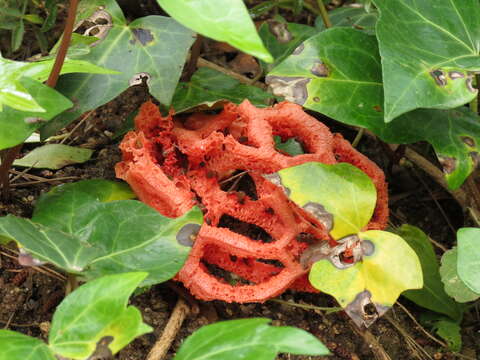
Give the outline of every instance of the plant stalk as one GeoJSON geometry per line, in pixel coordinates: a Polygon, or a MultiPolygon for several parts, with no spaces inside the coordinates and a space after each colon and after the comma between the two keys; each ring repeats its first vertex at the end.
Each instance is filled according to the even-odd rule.
{"type": "MultiPolygon", "coordinates": [[[[58,80],[66,55],[71,39],[79,0],[71,0],[69,8],[64,31],[59,50],[56,56],[55,61],[49,76],[46,82],[46,85],[54,88],[58,80]]],[[[11,148],[4,150],[1,157],[2,163],[0,166],[0,177],[1,197],[7,200],[10,194],[9,173],[14,161],[20,152],[23,144],[20,144],[11,148]]]]}
{"type": "Polygon", "coordinates": [[[76,16],[76,14],[79,0],[71,0],[68,12],[67,18],[63,35],[59,49],[57,54],[55,60],[54,64],[48,79],[45,84],[53,88],[55,87],[59,77],[67,52],[71,39],[76,16]]]}
{"type": "Polygon", "coordinates": [[[293,302],[286,301],[279,299],[270,299],[269,301],[278,303],[284,305],[301,308],[307,310],[325,311],[327,314],[338,312],[345,310],[341,307],[323,307],[312,305],[305,304],[301,304],[293,302]]]}
{"type": "Polygon", "coordinates": [[[77,288],[78,288],[78,279],[76,275],[72,274],[67,274],[67,281],[65,291],[65,295],[67,296],[77,288]]]}
{"type": "Polygon", "coordinates": [[[13,163],[16,158],[20,152],[22,147],[22,143],[18,145],[8,149],[3,150],[1,155],[0,176],[1,198],[5,200],[8,200],[10,192],[10,184],[9,173],[13,163]]]}
{"type": "MultiPolygon", "coordinates": [[[[477,94],[477,95],[469,104],[470,110],[476,114],[480,113],[479,112],[479,94],[477,94]]],[[[478,87],[476,86],[480,84],[480,76],[478,75],[474,75],[473,80],[473,87],[478,87]]]]}
{"type": "Polygon", "coordinates": [[[324,24],[327,29],[332,27],[332,24],[330,20],[328,15],[327,10],[324,3],[323,4],[323,0],[317,0],[318,7],[320,11],[320,15],[322,19],[324,24]]]}
{"type": "Polygon", "coordinates": [[[203,43],[203,36],[197,33],[197,37],[194,43],[191,48],[190,54],[190,58],[186,65],[185,66],[184,74],[182,80],[182,81],[189,82],[192,76],[197,69],[197,62],[201,54],[202,47],[203,43]]]}
{"type": "Polygon", "coordinates": [[[178,298],[178,299],[174,309],[166,325],[160,338],[156,342],[153,347],[150,351],[147,357],[147,360],[160,360],[164,359],[171,345],[182,325],[184,320],[190,312],[190,310],[188,306],[182,298],[178,298]]]}

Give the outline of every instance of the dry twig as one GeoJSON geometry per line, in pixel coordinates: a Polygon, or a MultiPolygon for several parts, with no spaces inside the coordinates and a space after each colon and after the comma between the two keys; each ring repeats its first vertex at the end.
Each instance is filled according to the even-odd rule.
{"type": "Polygon", "coordinates": [[[357,334],[361,336],[368,345],[372,352],[376,360],[392,360],[391,358],[377,339],[369,330],[362,330],[357,327],[351,320],[349,323],[351,327],[357,334]]]}
{"type": "Polygon", "coordinates": [[[251,85],[258,87],[262,89],[266,89],[265,85],[259,82],[254,83],[252,84],[252,79],[249,79],[249,78],[235,72],[231,70],[225,68],[214,63],[199,57],[197,62],[197,66],[200,67],[206,67],[223,73],[232,77],[237,80],[243,84],[247,85],[251,85]]]}
{"type": "MultiPolygon", "coordinates": [[[[65,281],[66,277],[60,273],[56,271],[45,266],[32,266],[31,268],[43,274],[48,276],[53,277],[61,281],[65,281]]],[[[8,249],[8,250],[17,255],[17,256],[13,256],[0,250],[0,254],[4,256],[12,259],[18,262],[18,252],[14,251],[15,250],[8,249]]]]}
{"type": "Polygon", "coordinates": [[[162,360],[167,353],[172,343],[181,327],[184,320],[190,311],[188,306],[183,299],[184,298],[179,297],[175,306],[175,307],[161,336],[156,342],[153,347],[150,351],[147,357],[147,360],[162,360]]]}
{"type": "Polygon", "coordinates": [[[400,324],[393,319],[387,314],[384,317],[404,338],[407,345],[415,356],[421,360],[429,359],[427,360],[433,359],[428,352],[425,351],[422,346],[416,343],[414,339],[409,335],[407,331],[400,326],[400,324]]]}
{"type": "Polygon", "coordinates": [[[438,344],[446,348],[447,344],[441,341],[436,338],[423,328],[420,324],[405,306],[404,307],[401,303],[397,302],[396,305],[398,305],[414,323],[418,328],[421,332],[422,332],[429,338],[438,344]]]}
{"type": "Polygon", "coordinates": [[[54,182],[58,181],[73,180],[77,180],[81,178],[79,177],[74,176],[70,176],[68,177],[61,177],[49,179],[36,180],[32,181],[11,184],[11,187],[19,187],[32,185],[36,184],[54,182]]]}

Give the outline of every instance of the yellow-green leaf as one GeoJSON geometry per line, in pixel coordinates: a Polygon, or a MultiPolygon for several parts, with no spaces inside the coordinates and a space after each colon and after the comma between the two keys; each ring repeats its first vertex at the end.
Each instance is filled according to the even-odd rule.
{"type": "Polygon", "coordinates": [[[376,202],[376,190],[370,178],[364,173],[353,165],[345,163],[330,165],[315,162],[312,162],[280,170],[278,173],[282,184],[287,190],[291,199],[306,210],[323,218],[329,214],[333,214],[333,227],[330,233],[336,240],[348,235],[357,233],[367,225],[372,216],[376,202]]]}
{"type": "Polygon", "coordinates": [[[94,352],[99,342],[104,341],[104,345],[114,354],[138,336],[151,331],[151,327],[143,323],[141,313],[137,308],[127,305],[129,297],[147,275],[144,271],[106,276],[87,283],[69,295],[65,299],[57,309],[53,317],[49,338],[49,346],[56,354],[73,359],[86,359],[94,352]]]}
{"type": "Polygon", "coordinates": [[[373,322],[365,308],[366,304],[373,303],[379,316],[390,308],[404,290],[421,288],[423,284],[422,269],[417,255],[401,237],[392,233],[375,230],[359,233],[360,243],[363,253],[363,259],[349,267],[341,268],[337,267],[328,259],[320,260],[313,265],[309,277],[311,284],[319,290],[334,296],[341,305],[357,324],[363,324],[367,326],[373,322]]]}

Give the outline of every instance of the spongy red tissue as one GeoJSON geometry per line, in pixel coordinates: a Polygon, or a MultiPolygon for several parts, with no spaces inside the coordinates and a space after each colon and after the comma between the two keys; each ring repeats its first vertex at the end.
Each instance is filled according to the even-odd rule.
{"type": "Polygon", "coordinates": [[[339,134],[332,134],[326,126],[304,112],[300,106],[285,101],[270,108],[258,109],[245,100],[241,105],[227,104],[219,114],[196,113],[189,115],[162,117],[156,105],[150,102],[143,104],[135,121],[135,130],[126,135],[121,145],[124,160],[116,165],[117,176],[128,182],[141,200],[168,217],[180,216],[197,204],[204,212],[204,223],[197,236],[188,259],[176,277],[199,299],[208,300],[216,299],[231,302],[262,302],[278,295],[288,288],[314,292],[306,277],[309,270],[299,261],[302,254],[310,245],[324,241],[332,241],[323,225],[288,199],[281,188],[266,180],[262,175],[274,173],[281,169],[313,161],[329,164],[340,162],[350,163],[362,170],[371,178],[377,189],[377,202],[373,218],[368,225],[368,229],[384,229],[388,218],[387,189],[383,172],[371,161],[357,151],[339,134]],[[284,140],[294,138],[302,145],[305,154],[293,156],[278,151],[275,147],[274,136],[279,136],[284,140]],[[253,193],[228,188],[244,176],[250,176],[253,193]],[[226,220],[253,227],[256,231],[240,231],[226,220]],[[250,237],[260,229],[268,236],[250,237]]]}

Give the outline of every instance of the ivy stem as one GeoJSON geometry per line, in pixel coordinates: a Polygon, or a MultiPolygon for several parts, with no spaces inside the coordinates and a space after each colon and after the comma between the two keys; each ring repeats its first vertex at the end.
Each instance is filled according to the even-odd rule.
{"type": "MultiPolygon", "coordinates": [[[[479,96],[477,93],[477,96],[469,103],[470,110],[476,114],[478,114],[479,108],[479,96]]],[[[474,75],[473,80],[473,87],[476,87],[480,82],[480,76],[478,75],[474,75]]]]}
{"type": "Polygon", "coordinates": [[[356,148],[358,145],[364,134],[365,130],[365,128],[360,128],[357,133],[355,137],[355,138],[352,143],[352,147],[356,148]]]}
{"type": "Polygon", "coordinates": [[[190,81],[192,76],[197,69],[197,61],[201,54],[203,42],[203,36],[197,33],[197,37],[191,48],[190,54],[190,58],[186,65],[185,64],[183,79],[182,77],[182,81],[186,82],[190,81]]]}
{"type": "Polygon", "coordinates": [[[76,15],[78,4],[78,0],[71,0],[69,6],[67,18],[63,35],[59,49],[57,54],[55,60],[53,67],[49,76],[45,84],[53,88],[55,87],[59,77],[67,52],[71,39],[73,31],[76,15]]]}
{"type": "Polygon", "coordinates": [[[320,11],[320,15],[322,19],[324,24],[327,29],[332,27],[332,24],[330,20],[328,15],[327,10],[324,3],[323,4],[323,0],[317,0],[318,7],[320,11]]]}
{"type": "Polygon", "coordinates": [[[294,303],[296,302],[291,302],[278,299],[270,299],[269,301],[278,303],[284,305],[301,308],[307,310],[312,310],[325,311],[327,314],[335,312],[343,311],[344,309],[340,307],[321,307],[313,305],[294,303]]]}
{"type": "MultiPolygon", "coordinates": [[[[315,15],[319,16],[320,14],[320,12],[313,6],[309,3],[305,1],[304,2],[303,7],[311,12],[315,15]]],[[[283,5],[279,5],[279,7],[283,7],[281,6],[283,5]]],[[[280,4],[283,2],[281,1],[280,1],[280,4]]]]}
{"type": "Polygon", "coordinates": [[[72,292],[77,288],[78,288],[78,279],[76,275],[72,274],[68,273],[70,274],[67,274],[67,280],[66,284],[65,293],[66,296],[72,292]]]}
{"type": "Polygon", "coordinates": [[[0,157],[1,161],[0,170],[0,176],[1,198],[7,200],[9,196],[10,192],[10,185],[9,172],[14,161],[20,152],[21,148],[22,148],[22,144],[21,144],[14,147],[7,149],[1,151],[0,157]]]}
{"type": "MultiPolygon", "coordinates": [[[[71,39],[76,15],[78,4],[78,0],[71,0],[69,8],[64,31],[59,50],[56,56],[55,61],[49,76],[45,84],[53,88],[55,87],[61,71],[71,39]]],[[[2,151],[0,157],[2,161],[0,168],[0,185],[2,198],[8,199],[10,192],[10,188],[9,173],[13,163],[22,149],[22,144],[18,145],[2,151]]]]}

